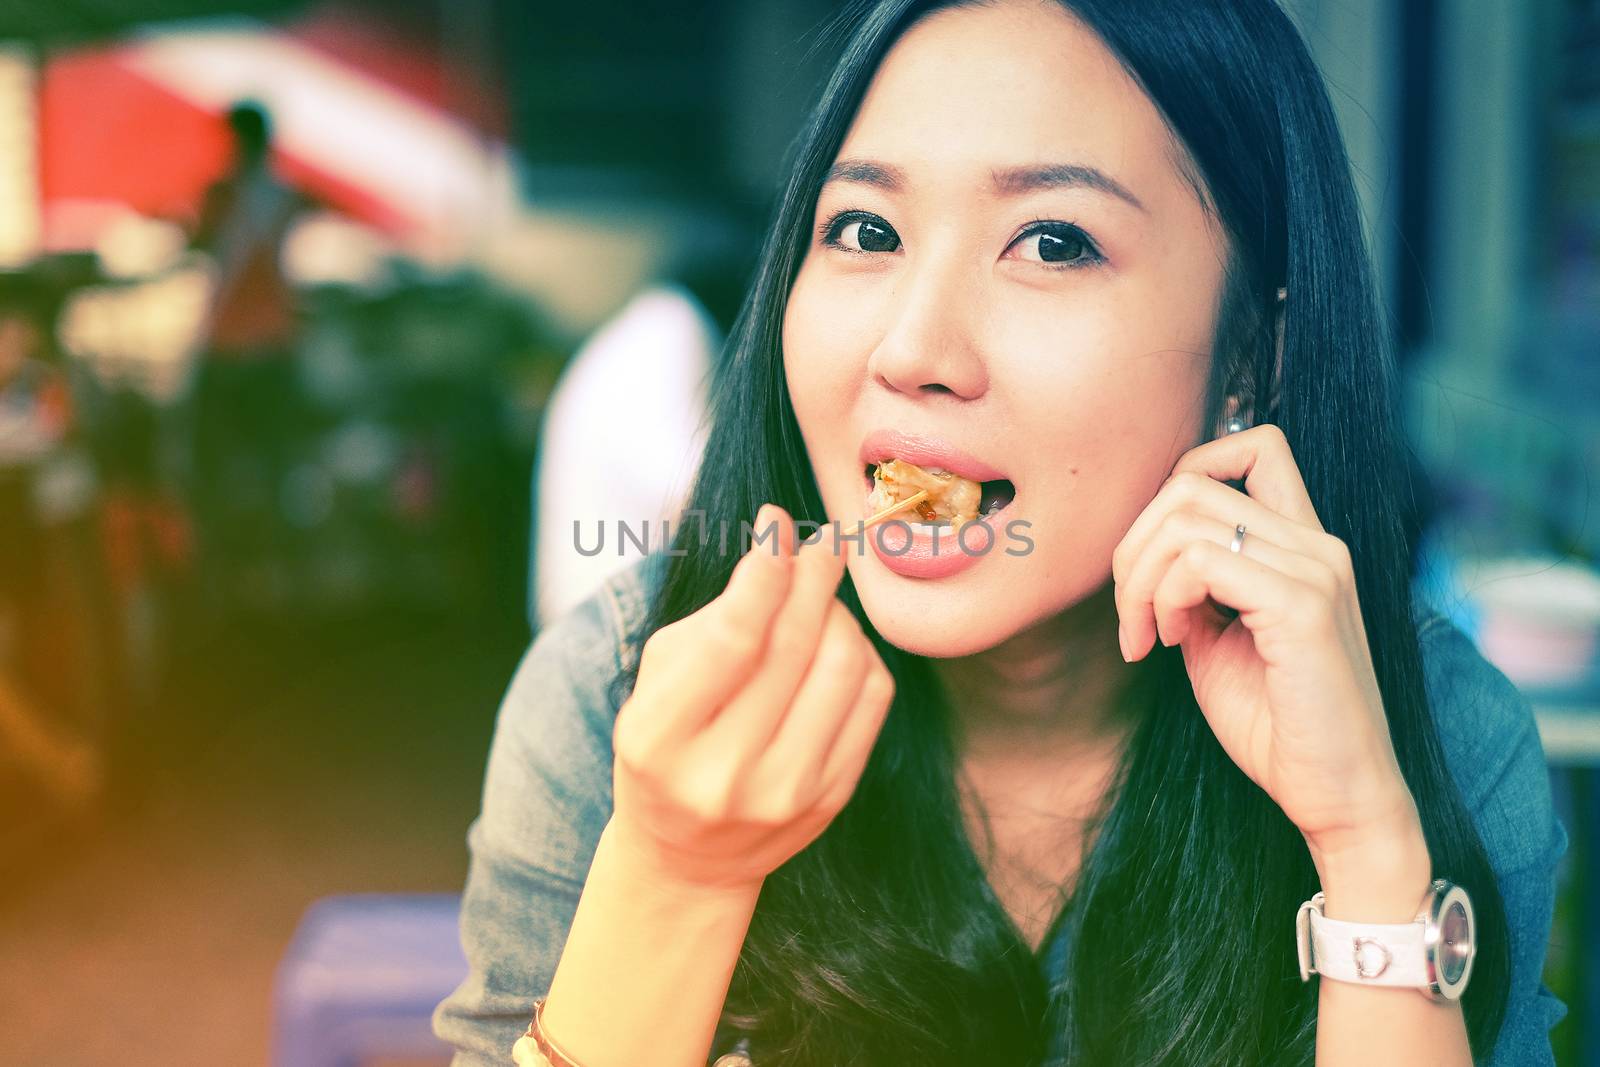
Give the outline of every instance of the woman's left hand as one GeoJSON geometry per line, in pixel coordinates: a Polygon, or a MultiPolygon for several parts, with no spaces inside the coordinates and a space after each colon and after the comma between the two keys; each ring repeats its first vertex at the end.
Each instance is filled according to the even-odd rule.
{"type": "Polygon", "coordinates": [[[1349,548],[1322,528],[1282,430],[1264,423],[1194,447],[1178,461],[1170,478],[1136,520],[1113,553],[1113,574],[1124,654],[1132,662],[1148,654],[1156,641],[1179,645],[1199,706],[1228,756],[1277,803],[1305,837],[1314,855],[1358,851],[1374,841],[1421,835],[1416,808],[1397,763],[1362,621],[1349,548]],[[1239,552],[1229,551],[1237,523],[1248,529],[1239,552]],[[1243,478],[1245,494],[1223,483],[1243,478]],[[1234,619],[1217,610],[1218,604],[1238,611],[1234,619]]]}

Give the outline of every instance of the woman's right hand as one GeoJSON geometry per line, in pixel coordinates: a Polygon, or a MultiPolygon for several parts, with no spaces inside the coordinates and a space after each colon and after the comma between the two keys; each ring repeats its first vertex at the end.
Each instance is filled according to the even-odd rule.
{"type": "Polygon", "coordinates": [[[795,548],[795,523],[782,508],[768,503],[756,515],[755,531],[775,525],[778,545],[756,542],[736,565],[724,591],[699,610],[652,633],[643,646],[635,688],[618,713],[614,735],[614,811],[607,831],[653,876],[689,886],[751,889],[820,834],[853,794],[893,697],[894,680],[851,612],[834,596],[845,561],[829,524],[815,541],[795,548]]]}

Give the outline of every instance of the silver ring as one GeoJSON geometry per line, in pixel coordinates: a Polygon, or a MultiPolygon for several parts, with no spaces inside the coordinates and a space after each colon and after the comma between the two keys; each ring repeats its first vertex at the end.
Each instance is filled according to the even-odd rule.
{"type": "Polygon", "coordinates": [[[1246,526],[1243,524],[1238,524],[1235,529],[1233,537],[1229,547],[1230,551],[1236,553],[1240,553],[1246,532],[1246,526]]]}

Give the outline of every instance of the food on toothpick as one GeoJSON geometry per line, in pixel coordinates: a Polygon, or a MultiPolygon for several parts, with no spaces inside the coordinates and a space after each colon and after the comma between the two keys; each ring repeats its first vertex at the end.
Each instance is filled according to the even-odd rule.
{"type": "Polygon", "coordinates": [[[873,473],[874,487],[867,499],[867,510],[880,512],[886,508],[898,513],[908,503],[917,521],[939,525],[948,525],[954,534],[961,526],[977,517],[982,493],[980,483],[938,469],[926,469],[898,458],[886,458],[875,465],[873,473]]]}

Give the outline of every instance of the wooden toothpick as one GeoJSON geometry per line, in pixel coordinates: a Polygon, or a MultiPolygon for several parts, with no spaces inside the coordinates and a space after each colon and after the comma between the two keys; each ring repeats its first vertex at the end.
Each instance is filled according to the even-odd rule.
{"type": "Polygon", "coordinates": [[[919,503],[928,496],[928,490],[924,489],[903,500],[884,509],[865,521],[862,528],[868,528],[909,506],[919,503]]]}

